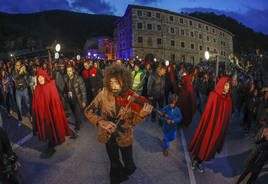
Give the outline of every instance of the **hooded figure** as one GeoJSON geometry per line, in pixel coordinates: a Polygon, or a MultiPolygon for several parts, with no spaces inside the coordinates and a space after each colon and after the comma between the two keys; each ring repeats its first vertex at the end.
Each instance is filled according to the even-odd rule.
{"type": "Polygon", "coordinates": [[[37,131],[41,141],[49,141],[48,149],[46,153],[48,157],[52,155],[55,151],[54,146],[65,141],[65,136],[70,136],[71,132],[69,127],[67,121],[60,99],[58,93],[55,82],[45,71],[38,67],[37,80],[38,82],[34,92],[33,99],[32,107],[33,129],[33,134],[36,135],[37,131]]]}
{"type": "Polygon", "coordinates": [[[179,88],[178,94],[179,98],[177,104],[182,113],[183,118],[182,123],[183,124],[187,126],[192,122],[192,119],[196,110],[196,101],[195,97],[194,90],[191,83],[191,76],[189,75],[185,75],[187,76],[183,76],[182,80],[183,82],[183,86],[179,88]]]}
{"type": "Polygon", "coordinates": [[[203,114],[197,129],[193,138],[189,146],[189,151],[192,156],[195,156],[194,160],[192,164],[192,168],[195,169],[197,168],[200,172],[204,172],[200,164],[203,161],[207,161],[215,157],[216,152],[220,152],[222,148],[227,132],[231,118],[232,110],[232,104],[229,92],[230,85],[229,84],[229,77],[222,77],[218,82],[214,90],[210,94],[203,114]]]}

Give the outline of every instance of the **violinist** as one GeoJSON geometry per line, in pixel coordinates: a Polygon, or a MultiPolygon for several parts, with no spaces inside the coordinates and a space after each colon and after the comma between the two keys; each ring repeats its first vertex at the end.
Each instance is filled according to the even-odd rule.
{"type": "Polygon", "coordinates": [[[114,64],[105,68],[103,84],[103,89],[85,110],[85,115],[95,127],[97,127],[99,131],[98,141],[105,144],[107,153],[110,160],[110,182],[113,184],[120,183],[128,179],[129,176],[133,174],[136,168],[133,158],[132,151],[132,145],[134,140],[133,135],[133,126],[139,124],[145,120],[146,116],[150,114],[153,108],[150,104],[147,103],[147,99],[139,96],[134,92],[130,90],[133,82],[130,71],[122,65],[114,64]],[[143,105],[135,104],[133,99],[143,100],[143,105]],[[119,153],[121,152],[123,164],[121,163],[119,153]]]}

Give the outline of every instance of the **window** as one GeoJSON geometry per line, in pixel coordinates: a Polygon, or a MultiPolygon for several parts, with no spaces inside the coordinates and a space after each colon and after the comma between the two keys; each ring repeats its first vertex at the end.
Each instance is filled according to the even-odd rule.
{"type": "Polygon", "coordinates": [[[147,12],[147,16],[150,17],[151,17],[151,12],[147,12]]]}
{"type": "Polygon", "coordinates": [[[208,46],[207,49],[208,52],[210,50],[208,46]]]}
{"type": "Polygon", "coordinates": [[[208,26],[206,26],[206,30],[208,31],[208,26]]]}
{"type": "Polygon", "coordinates": [[[160,31],[161,29],[161,25],[157,25],[157,30],[160,31]]]}
{"type": "Polygon", "coordinates": [[[137,13],[138,16],[142,16],[142,11],[138,10],[137,13]]]}
{"type": "Polygon", "coordinates": [[[175,41],[173,40],[171,40],[171,46],[175,46],[175,41]]]}
{"type": "Polygon", "coordinates": [[[208,35],[207,37],[207,41],[209,41],[210,40],[208,35]]]}
{"type": "Polygon", "coordinates": [[[214,53],[217,53],[217,51],[218,50],[214,49],[214,53]]]}
{"type": "Polygon", "coordinates": [[[174,33],[174,28],[172,26],[170,29],[171,34],[172,33],[174,33]]]}
{"type": "Polygon", "coordinates": [[[194,33],[192,32],[190,32],[191,37],[194,37],[194,33]]]}
{"type": "Polygon", "coordinates": [[[147,29],[152,30],[152,24],[147,24],[147,29]]]}
{"type": "Polygon", "coordinates": [[[156,17],[159,18],[160,18],[160,13],[156,13],[156,17]]]}
{"type": "Polygon", "coordinates": [[[201,28],[201,24],[198,24],[198,28],[201,28]]]}
{"type": "Polygon", "coordinates": [[[185,62],[185,57],[184,54],[181,58],[181,62],[185,62]]]}
{"type": "Polygon", "coordinates": [[[191,44],[191,49],[194,49],[194,44],[191,44]]]}
{"type": "Polygon", "coordinates": [[[173,16],[170,16],[169,19],[171,21],[173,21],[173,16]]]}
{"type": "Polygon", "coordinates": [[[185,48],[185,43],[183,42],[181,42],[181,47],[184,48],[185,48]]]}
{"type": "Polygon", "coordinates": [[[181,35],[184,35],[184,31],[185,30],[181,29],[181,35]]]}
{"type": "Polygon", "coordinates": [[[199,39],[202,39],[202,34],[199,34],[199,39]]]}
{"type": "Polygon", "coordinates": [[[201,45],[200,46],[199,48],[201,52],[203,49],[201,45]]]}
{"type": "Polygon", "coordinates": [[[220,36],[222,36],[222,32],[220,32],[220,36]]]}
{"type": "Polygon", "coordinates": [[[222,34],[224,38],[224,33],[222,33],[222,34]]]}
{"type": "Polygon", "coordinates": [[[214,37],[213,42],[216,43],[216,39],[214,37]]]}
{"type": "Polygon", "coordinates": [[[212,29],[212,32],[215,33],[215,29],[212,29]]]}
{"type": "Polygon", "coordinates": [[[191,64],[194,65],[194,56],[191,56],[190,61],[191,64]]]}
{"type": "Polygon", "coordinates": [[[150,37],[148,37],[147,43],[149,47],[152,47],[152,38],[150,37]]]}
{"type": "Polygon", "coordinates": [[[183,24],[183,20],[184,19],[180,18],[180,23],[183,24]]]}
{"type": "Polygon", "coordinates": [[[137,25],[138,29],[142,29],[142,23],[138,23],[137,25]]]}
{"type": "Polygon", "coordinates": [[[189,21],[189,25],[192,26],[193,25],[192,21],[189,21]]]}
{"type": "Polygon", "coordinates": [[[163,42],[162,41],[159,37],[157,40],[157,44],[159,45],[163,42]]]}
{"type": "Polygon", "coordinates": [[[142,43],[143,42],[143,38],[142,37],[138,37],[138,43],[142,43]]]}
{"type": "Polygon", "coordinates": [[[175,60],[175,54],[172,53],[171,56],[171,61],[174,62],[175,60]]]}

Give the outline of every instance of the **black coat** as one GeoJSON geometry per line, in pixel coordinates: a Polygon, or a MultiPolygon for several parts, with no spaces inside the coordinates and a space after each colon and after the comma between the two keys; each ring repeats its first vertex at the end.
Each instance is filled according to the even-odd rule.
{"type": "Polygon", "coordinates": [[[165,94],[165,76],[160,77],[157,73],[153,72],[149,77],[147,87],[147,93],[148,97],[152,97],[159,98],[160,96],[164,96],[165,94]]]}

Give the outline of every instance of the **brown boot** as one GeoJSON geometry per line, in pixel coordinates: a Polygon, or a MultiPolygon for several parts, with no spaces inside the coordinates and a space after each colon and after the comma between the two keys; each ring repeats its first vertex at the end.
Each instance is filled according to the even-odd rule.
{"type": "Polygon", "coordinates": [[[167,157],[168,155],[168,150],[167,149],[163,151],[163,155],[167,157]]]}

